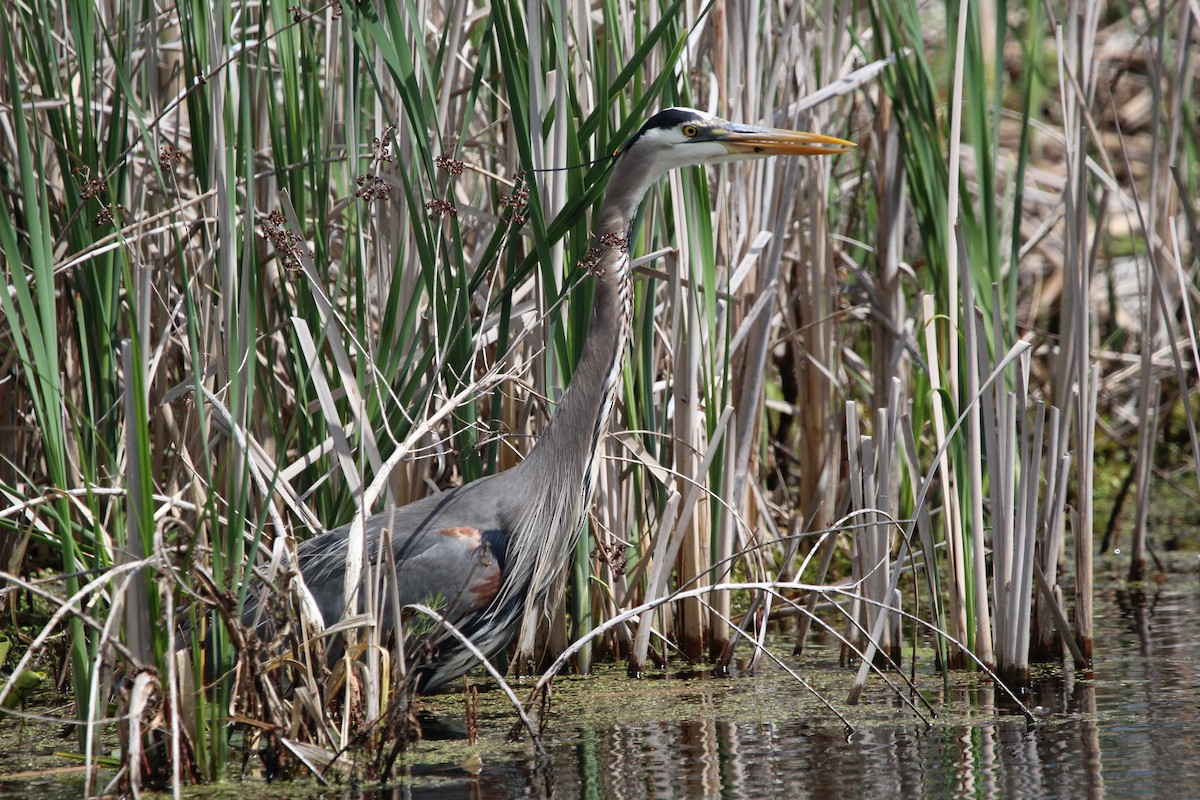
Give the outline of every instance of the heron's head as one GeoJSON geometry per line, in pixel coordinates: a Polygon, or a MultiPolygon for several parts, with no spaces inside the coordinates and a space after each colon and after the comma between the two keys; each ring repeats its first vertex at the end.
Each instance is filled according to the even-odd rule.
{"type": "Polygon", "coordinates": [[[746,160],[777,155],[827,155],[849,152],[855,145],[845,140],[813,133],[785,130],[733,123],[690,108],[668,108],[652,116],[621,151],[618,163],[645,170],[652,179],[676,168],[693,165],[746,160]]]}

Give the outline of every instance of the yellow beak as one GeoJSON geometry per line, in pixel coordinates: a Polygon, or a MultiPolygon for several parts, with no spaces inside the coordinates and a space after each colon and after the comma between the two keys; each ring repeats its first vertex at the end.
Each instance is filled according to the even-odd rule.
{"type": "Polygon", "coordinates": [[[830,155],[850,152],[857,146],[852,142],[815,133],[738,125],[732,126],[714,138],[730,147],[733,152],[749,154],[776,155],[830,155]]]}

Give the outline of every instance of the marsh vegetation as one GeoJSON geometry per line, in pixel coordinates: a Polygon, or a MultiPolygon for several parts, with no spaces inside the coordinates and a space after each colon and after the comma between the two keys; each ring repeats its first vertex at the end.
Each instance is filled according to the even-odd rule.
{"type": "MultiPolygon", "coordinates": [[[[735,120],[815,131],[857,141],[855,153],[818,161],[783,159],[674,173],[646,200],[635,229],[634,336],[587,526],[562,581],[563,601],[508,674],[546,676],[517,699],[533,739],[548,678],[613,660],[635,675],[684,662],[739,675],[783,666],[801,694],[810,636],[833,637],[854,680],[834,697],[814,686],[834,715],[874,681],[901,696],[905,669],[989,670],[1018,695],[1038,660],[1084,668],[1103,650],[1093,631],[1092,560],[1102,535],[1137,583],[1158,573],[1149,533],[1159,499],[1195,524],[1197,340],[1197,17],[1188,3],[1108,7],[1095,3],[617,3],[80,3],[27,0],[0,11],[0,588],[9,655],[0,701],[36,672],[75,727],[93,790],[101,755],[119,754],[105,781],[132,788],[218,779],[229,770],[231,725],[281,774],[328,773],[349,761],[367,778],[384,778],[419,732],[410,689],[415,653],[389,640],[367,617],[342,621],[358,643],[330,670],[319,656],[328,639],[307,627],[289,558],[298,539],[519,463],[541,431],[578,363],[593,290],[583,262],[612,154],[656,108],[686,104],[735,120]],[[269,586],[271,614],[295,621],[297,636],[262,642],[239,621],[252,586],[269,586]],[[788,636],[793,654],[762,646],[769,634],[788,636]]],[[[401,575],[363,573],[376,597],[401,575]]],[[[415,611],[409,626],[438,624],[415,611]]]]}

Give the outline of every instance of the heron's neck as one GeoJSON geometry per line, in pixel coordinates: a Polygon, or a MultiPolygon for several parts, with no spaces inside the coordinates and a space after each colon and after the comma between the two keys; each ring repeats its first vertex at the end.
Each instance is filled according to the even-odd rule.
{"type": "Polygon", "coordinates": [[[567,388],[548,427],[523,464],[530,470],[565,485],[582,486],[582,503],[577,513],[582,520],[593,493],[600,446],[606,433],[619,382],[632,321],[632,292],[628,251],[631,224],[648,189],[663,173],[655,170],[649,154],[635,150],[623,154],[615,164],[601,209],[594,221],[587,266],[595,281],[594,302],[582,354],[567,388]]]}
{"type": "Polygon", "coordinates": [[[548,427],[524,462],[524,468],[542,478],[554,481],[580,501],[576,512],[581,520],[594,490],[600,448],[608,427],[620,379],[632,318],[632,291],[627,250],[628,229],[641,197],[640,193],[634,198],[609,194],[601,211],[586,265],[594,275],[595,291],[588,332],[571,380],[548,427]]]}
{"type": "Polygon", "coordinates": [[[526,459],[511,472],[520,485],[531,487],[535,501],[514,503],[513,534],[508,546],[509,579],[493,603],[503,605],[520,591],[525,591],[522,626],[517,649],[524,656],[532,653],[538,617],[546,616],[557,601],[564,583],[564,565],[568,565],[596,486],[601,448],[614,404],[632,321],[632,294],[627,241],[630,225],[652,177],[623,157],[614,170],[607,196],[594,227],[589,266],[595,281],[594,301],[586,340],[571,380],[548,427],[526,459]]]}

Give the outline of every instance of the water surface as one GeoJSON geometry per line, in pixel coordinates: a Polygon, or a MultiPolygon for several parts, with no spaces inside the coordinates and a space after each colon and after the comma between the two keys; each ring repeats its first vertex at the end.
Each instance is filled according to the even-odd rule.
{"type": "MultiPolygon", "coordinates": [[[[1100,592],[1096,599],[1098,661],[1090,677],[1059,669],[1046,669],[1026,701],[1037,713],[1031,724],[986,682],[968,680],[944,693],[935,685],[932,698],[941,714],[927,725],[873,679],[866,705],[853,710],[844,706],[844,691],[829,696],[851,721],[852,733],[796,686],[775,676],[727,680],[641,681],[622,693],[623,678],[592,679],[590,688],[557,700],[546,738],[548,757],[489,755],[484,748],[482,772],[472,777],[451,763],[440,769],[420,769],[400,787],[376,796],[424,797],[669,798],[727,797],[732,798],[1200,798],[1200,624],[1200,590],[1196,575],[1173,574],[1166,585],[1141,592],[1114,589],[1100,592]],[[642,708],[657,691],[661,720],[642,708]]],[[[807,676],[838,672],[834,655],[815,650],[792,664],[807,676]]]]}
{"type": "MultiPolygon", "coordinates": [[[[428,741],[406,757],[396,782],[384,790],[254,782],[190,789],[187,796],[346,798],[717,798],[1200,798],[1200,623],[1200,581],[1193,567],[1191,572],[1172,572],[1162,586],[1151,584],[1143,591],[1103,589],[1096,596],[1096,666],[1087,677],[1061,668],[1045,668],[1025,702],[1037,712],[1033,723],[1015,711],[986,679],[957,672],[947,689],[924,658],[918,664],[918,683],[939,714],[925,722],[875,676],[861,706],[844,705],[851,670],[839,666],[833,647],[811,647],[801,659],[784,658],[847,718],[850,728],[778,668],[756,676],[718,679],[676,673],[635,682],[616,666],[595,677],[558,679],[544,738],[547,754],[537,757],[528,742],[505,744],[513,713],[501,707],[500,692],[483,681],[483,725],[480,743],[428,741]]],[[[13,721],[0,719],[8,752],[0,752],[0,799],[79,797],[81,776],[65,773],[11,778],[38,758],[71,748],[74,738],[13,736],[13,721]]],[[[447,694],[430,703],[450,729],[463,724],[463,699],[447,694]]]]}

